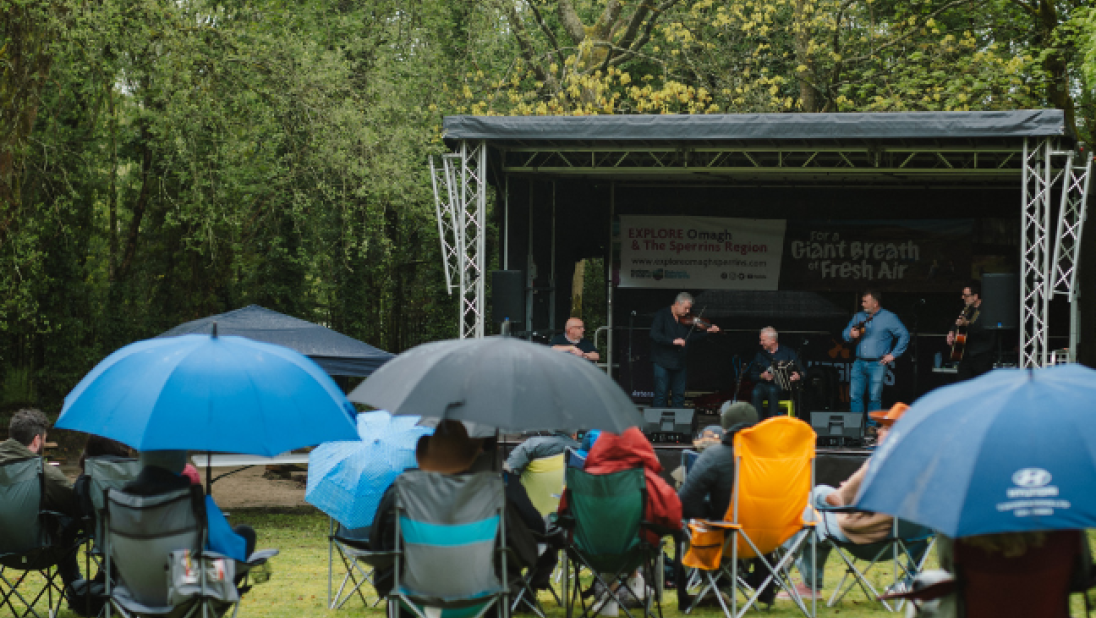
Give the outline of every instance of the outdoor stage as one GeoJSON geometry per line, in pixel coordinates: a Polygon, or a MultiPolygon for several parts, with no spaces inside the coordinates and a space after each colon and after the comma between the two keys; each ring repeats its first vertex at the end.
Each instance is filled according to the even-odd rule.
{"type": "Polygon", "coordinates": [[[734,390],[736,370],[757,353],[757,330],[772,325],[808,365],[833,368],[842,386],[835,411],[846,407],[848,372],[855,353],[839,336],[867,286],[883,293],[883,307],[897,313],[913,336],[910,350],[887,372],[883,403],[910,402],[947,378],[933,373],[934,358],[961,307],[960,292],[965,282],[992,274],[1016,274],[1011,290],[992,305],[1011,309],[1015,317],[1001,322],[1002,360],[1025,368],[1050,364],[1053,351],[1073,362],[1096,326],[1093,304],[1080,305],[1078,273],[1091,288],[1096,269],[1076,267],[1096,257],[1080,251],[1092,156],[1077,150],[1059,110],[845,114],[777,114],[562,117],[446,117],[445,140],[452,152],[432,161],[441,247],[451,292],[460,295],[460,337],[477,337],[498,332],[496,322],[509,316],[517,335],[538,339],[561,332],[566,318],[579,308],[602,351],[602,366],[642,406],[649,399],[652,382],[646,335],[655,311],[670,304],[679,290],[696,296],[695,309],[728,333],[699,342],[688,356],[689,392],[700,394],[734,390]],[[497,267],[516,273],[517,287],[495,285],[488,297],[488,201],[499,234],[497,267]],[[576,264],[592,258],[601,268],[596,310],[588,310],[595,291],[580,301],[573,294],[592,278],[576,279],[576,264]],[[501,305],[519,310],[491,315],[501,305]]]}

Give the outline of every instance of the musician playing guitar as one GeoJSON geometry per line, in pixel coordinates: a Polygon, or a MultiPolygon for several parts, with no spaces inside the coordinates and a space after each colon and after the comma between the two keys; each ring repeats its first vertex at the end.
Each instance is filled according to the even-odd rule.
{"type": "MultiPolygon", "coordinates": [[[[763,350],[758,352],[751,366],[750,376],[756,384],[752,394],[752,403],[762,420],[779,414],[779,401],[786,391],[778,383],[774,374],[777,367],[786,366],[798,367],[798,359],[793,349],[778,345],[778,332],[772,327],[766,327],[760,331],[759,343],[763,350]],[[763,405],[767,399],[768,406],[763,405]]],[[[794,369],[789,376],[789,381],[793,383],[800,381],[802,376],[794,369]]]]}
{"type": "Polygon", "coordinates": [[[946,342],[952,349],[952,360],[958,360],[957,376],[959,380],[964,380],[982,375],[992,369],[994,352],[996,344],[996,331],[986,329],[980,317],[982,313],[982,302],[979,282],[974,281],[963,288],[962,297],[964,309],[947,335],[946,342]]]}

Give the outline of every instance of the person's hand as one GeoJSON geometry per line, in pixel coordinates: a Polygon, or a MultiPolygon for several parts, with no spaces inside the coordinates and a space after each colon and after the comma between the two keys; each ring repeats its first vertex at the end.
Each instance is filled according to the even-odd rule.
{"type": "Polygon", "coordinates": [[[860,337],[861,333],[861,329],[855,327],[850,330],[850,338],[855,339],[860,337]]]}
{"type": "Polygon", "coordinates": [[[969,325],[970,321],[965,318],[961,316],[956,320],[956,325],[961,327],[969,325]]]}
{"type": "Polygon", "coordinates": [[[759,377],[767,381],[771,381],[773,378],[773,376],[770,372],[766,370],[765,372],[761,373],[759,377]]]}
{"type": "Polygon", "coordinates": [[[576,346],[572,346],[568,351],[572,354],[581,357],[585,358],[585,354],[576,346]]]}
{"type": "Polygon", "coordinates": [[[790,378],[791,381],[797,381],[801,379],[801,377],[799,373],[793,373],[790,378]]]}
{"type": "Polygon", "coordinates": [[[837,492],[833,492],[825,497],[825,502],[830,505],[837,507],[842,505],[837,492]]]}
{"type": "Polygon", "coordinates": [[[686,344],[685,340],[682,338],[678,338],[673,340],[673,345],[682,346],[683,348],[686,344]]]}
{"type": "Polygon", "coordinates": [[[879,363],[884,365],[892,363],[895,359],[893,355],[888,353],[880,359],[879,363]]]}
{"type": "Polygon", "coordinates": [[[711,325],[707,331],[709,333],[716,333],[720,332],[720,331],[719,327],[713,324],[714,325],[711,325]]]}
{"type": "Polygon", "coordinates": [[[950,346],[954,344],[955,338],[955,333],[950,331],[947,335],[946,340],[946,344],[950,346]]]}

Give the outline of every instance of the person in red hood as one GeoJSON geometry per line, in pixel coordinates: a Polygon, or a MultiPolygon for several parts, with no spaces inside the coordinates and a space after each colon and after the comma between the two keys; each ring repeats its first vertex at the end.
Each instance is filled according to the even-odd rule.
{"type": "MultiPolygon", "coordinates": [[[[596,475],[606,474],[640,467],[644,468],[647,488],[644,520],[673,532],[679,532],[682,527],[682,506],[677,494],[671,486],[660,477],[662,467],[650,443],[637,427],[631,427],[619,435],[603,431],[587,455],[584,471],[596,475]]],[[[644,531],[644,539],[657,545],[660,535],[652,531],[644,531]]],[[[560,512],[564,511],[566,507],[565,498],[560,502],[560,512]]]]}

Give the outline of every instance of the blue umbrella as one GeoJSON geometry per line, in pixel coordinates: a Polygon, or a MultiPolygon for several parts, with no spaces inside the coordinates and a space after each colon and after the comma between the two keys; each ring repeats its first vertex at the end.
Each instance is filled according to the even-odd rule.
{"type": "Polygon", "coordinates": [[[291,349],[238,337],[220,337],[213,335],[190,335],[136,342],[120,349],[98,364],[68,395],[56,427],[109,437],[139,450],[202,450],[272,456],[286,451],[331,440],[358,440],[354,422],[355,410],[332,379],[312,361],[291,349]]]}
{"type": "Polygon", "coordinates": [[[935,390],[913,404],[873,456],[856,504],[860,508],[894,515],[932,528],[953,537],[995,533],[1096,527],[1096,396],[1096,371],[1075,364],[1032,370],[996,370],[978,378],[935,390]]]}
{"type": "Polygon", "coordinates": [[[358,430],[363,441],[324,443],[309,454],[309,471],[305,500],[352,530],[371,525],[382,495],[402,471],[416,465],[415,450],[419,437],[433,433],[434,428],[417,425],[418,417],[410,416],[393,417],[383,410],[358,415],[358,430]]]}

